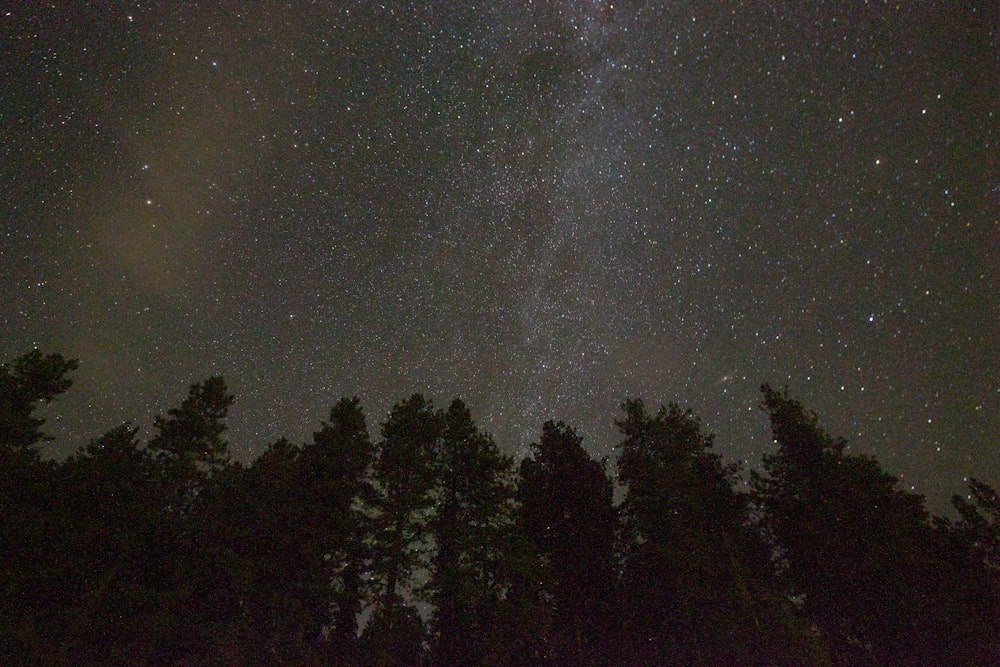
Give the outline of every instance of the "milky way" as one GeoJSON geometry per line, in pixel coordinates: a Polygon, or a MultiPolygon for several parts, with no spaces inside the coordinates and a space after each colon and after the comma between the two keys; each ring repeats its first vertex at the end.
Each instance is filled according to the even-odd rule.
{"type": "Polygon", "coordinates": [[[153,415],[176,405],[191,383],[218,372],[237,395],[228,433],[238,456],[252,457],[279,436],[305,440],[340,395],[361,395],[374,431],[392,402],[421,391],[441,405],[460,395],[508,452],[520,455],[548,418],[576,425],[595,456],[613,456],[617,406],[627,397],[679,402],[700,414],[725,458],[756,465],[770,446],[757,390],[761,381],[786,386],[820,415],[821,423],[940,505],[972,474],[1000,482],[1000,159],[1000,48],[994,3],[596,2],[361,4],[158,7],[132,3],[8,9],[0,20],[3,124],[0,349],[7,361],[35,346],[81,358],[74,389],[49,410],[53,455],[64,454],[125,419],[149,427],[153,415]]]}

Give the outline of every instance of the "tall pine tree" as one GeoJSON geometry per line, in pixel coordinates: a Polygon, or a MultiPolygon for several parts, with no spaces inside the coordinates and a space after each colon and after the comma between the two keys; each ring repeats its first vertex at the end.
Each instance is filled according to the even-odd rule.
{"type": "Polygon", "coordinates": [[[622,407],[626,417],[617,423],[623,437],[617,472],[625,491],[622,512],[621,554],[623,561],[623,636],[627,654],[620,656],[636,664],[754,664],[815,663],[817,659],[810,637],[782,620],[782,611],[792,611],[772,584],[769,553],[757,530],[749,522],[747,495],[736,492],[737,468],[723,465],[720,457],[712,451],[713,437],[702,433],[700,421],[689,411],[681,411],[676,404],[661,408],[654,417],[648,414],[641,401],[627,401],[622,407]]]}
{"type": "Polygon", "coordinates": [[[424,632],[419,618],[406,602],[419,594],[419,585],[415,578],[416,572],[427,569],[430,548],[428,526],[436,500],[436,479],[435,458],[443,428],[443,417],[423,396],[417,394],[394,406],[382,427],[382,436],[373,466],[373,478],[378,495],[372,535],[373,555],[372,573],[376,583],[381,588],[365,638],[365,646],[378,660],[415,661],[419,657],[411,654],[415,645],[414,632],[424,632]]]}
{"type": "Polygon", "coordinates": [[[826,636],[837,661],[847,664],[932,664],[942,658],[942,640],[928,620],[928,583],[938,570],[925,552],[930,528],[922,497],[900,489],[895,477],[883,471],[874,459],[847,453],[845,440],[831,438],[818,425],[818,418],[797,401],[764,385],[764,408],[768,412],[777,452],[764,458],[764,474],[753,479],[764,525],[776,548],[781,568],[793,594],[801,597],[807,614],[826,636]]]}
{"type": "Polygon", "coordinates": [[[537,568],[545,573],[546,582],[540,595],[549,602],[554,617],[549,651],[541,659],[548,664],[605,664],[607,645],[614,628],[611,601],[614,589],[614,548],[616,516],[612,501],[612,484],[601,463],[590,458],[575,431],[562,423],[547,422],[543,427],[542,438],[533,447],[532,457],[521,462],[518,494],[520,528],[526,537],[537,568]]]}
{"type": "Polygon", "coordinates": [[[466,406],[456,398],[444,416],[444,428],[437,454],[437,511],[430,526],[437,547],[431,564],[430,601],[434,607],[432,655],[435,664],[459,666],[481,664],[484,638],[492,622],[503,589],[499,569],[503,553],[503,536],[512,521],[514,482],[511,458],[501,455],[492,438],[478,431],[466,406]]]}

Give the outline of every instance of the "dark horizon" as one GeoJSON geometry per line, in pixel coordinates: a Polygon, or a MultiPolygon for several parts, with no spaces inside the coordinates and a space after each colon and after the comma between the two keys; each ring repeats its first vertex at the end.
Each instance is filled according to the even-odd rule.
{"type": "MultiPolygon", "coordinates": [[[[771,431],[767,427],[767,414],[763,403],[759,403],[757,414],[764,423],[767,444],[760,450],[756,460],[743,459],[733,460],[724,454],[727,448],[707,426],[701,416],[683,401],[647,402],[641,396],[631,396],[619,402],[610,421],[615,436],[611,442],[599,443],[596,448],[587,433],[579,429],[572,423],[555,415],[545,421],[564,423],[578,433],[585,448],[593,454],[593,450],[606,453],[596,455],[599,460],[606,460],[611,479],[619,490],[620,481],[613,473],[619,454],[622,437],[614,423],[622,417],[621,407],[631,401],[644,402],[653,409],[673,403],[691,411],[705,429],[705,434],[713,436],[713,445],[725,463],[739,465],[739,475],[746,481],[752,471],[762,471],[763,457],[775,453],[776,448],[771,431]]],[[[145,441],[153,434],[155,420],[164,416],[168,410],[159,408],[146,423],[133,420],[107,425],[98,433],[80,441],[71,449],[55,435],[50,435],[51,440],[39,443],[38,449],[43,458],[64,461],[66,457],[79,454],[87,445],[124,424],[136,429],[138,439],[145,441]]],[[[930,512],[947,517],[954,517],[953,496],[968,496],[968,481],[973,478],[995,486],[1000,486],[1000,479],[971,472],[964,475],[960,485],[939,497],[924,495],[889,467],[885,471],[896,476],[901,489],[923,496],[930,512]]],[[[310,437],[295,438],[280,434],[263,445],[262,451],[255,452],[253,446],[233,441],[227,418],[226,440],[234,462],[250,465],[268,448],[281,439],[296,445],[304,445],[310,437]]],[[[543,423],[538,423],[532,437],[517,446],[496,439],[501,451],[510,452],[516,464],[529,457],[543,429],[543,423]]],[[[55,398],[51,403],[39,406],[38,414],[44,421],[42,429],[48,433],[52,431],[53,420],[58,423],[59,406],[75,389],[72,385],[67,392],[55,398]]],[[[325,420],[321,418],[306,424],[300,424],[294,431],[313,434],[325,420]]],[[[841,439],[844,435],[828,430],[828,421],[823,414],[817,414],[819,425],[833,437],[841,439]]],[[[872,452],[858,450],[848,438],[844,438],[847,453],[873,456],[872,452]]],[[[453,400],[466,401],[460,396],[453,396],[444,401],[432,396],[426,396],[434,405],[445,406],[453,400]]],[[[367,411],[367,406],[360,396],[353,396],[360,401],[360,406],[373,418],[378,416],[367,411]]],[[[418,391],[397,397],[391,404],[396,405],[408,395],[423,394],[418,391]]],[[[331,407],[339,401],[352,397],[344,395],[331,401],[331,407]]],[[[80,371],[76,369],[68,376],[72,382],[80,371]]],[[[239,396],[235,395],[232,410],[239,405],[239,396]]],[[[482,428],[483,433],[495,437],[489,429],[482,428]]],[[[472,415],[476,418],[475,406],[469,405],[472,415]]],[[[11,360],[0,362],[8,367],[11,360]]]]}
{"type": "Polygon", "coordinates": [[[0,368],[0,554],[5,565],[0,593],[0,659],[15,664],[305,664],[383,666],[568,665],[985,665],[1000,659],[997,608],[1000,596],[1000,496],[990,484],[970,479],[965,497],[954,498],[954,518],[929,515],[922,497],[908,492],[874,459],[850,453],[844,440],[822,431],[815,414],[788,393],[763,384],[760,394],[776,447],[747,485],[721,458],[697,417],[673,404],[653,411],[637,400],[622,404],[620,456],[612,468],[588,455],[576,430],[561,422],[546,422],[528,457],[517,463],[479,429],[467,406],[456,398],[445,410],[417,393],[395,404],[373,438],[359,398],[341,398],[308,443],[278,440],[248,465],[233,464],[224,432],[233,396],[220,375],[192,385],[183,401],[155,419],[153,436],[144,441],[131,426],[114,428],[61,463],[41,460],[37,446],[47,439],[35,408],[68,390],[76,361],[32,352],[0,368]]]}

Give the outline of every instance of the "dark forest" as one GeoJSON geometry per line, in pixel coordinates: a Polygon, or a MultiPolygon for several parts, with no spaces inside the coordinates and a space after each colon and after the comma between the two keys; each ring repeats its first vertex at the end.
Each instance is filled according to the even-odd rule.
{"type": "Polygon", "coordinates": [[[34,350],[0,368],[0,660],[5,664],[340,665],[1000,665],[1000,498],[988,482],[971,479],[948,516],[935,516],[874,459],[850,453],[846,442],[821,430],[818,416],[785,391],[762,385],[761,406],[770,419],[775,448],[751,472],[723,462],[696,415],[672,403],[653,411],[639,400],[626,400],[617,423],[621,435],[613,462],[593,460],[572,426],[548,421],[526,459],[517,463],[478,427],[461,399],[442,409],[418,393],[395,405],[373,436],[358,398],[341,398],[305,444],[278,439],[252,462],[234,461],[225,436],[227,411],[234,399],[220,376],[193,385],[180,405],[157,417],[146,443],[135,424],[120,424],[61,461],[45,459],[40,448],[50,439],[36,410],[69,389],[76,361],[34,350]]]}

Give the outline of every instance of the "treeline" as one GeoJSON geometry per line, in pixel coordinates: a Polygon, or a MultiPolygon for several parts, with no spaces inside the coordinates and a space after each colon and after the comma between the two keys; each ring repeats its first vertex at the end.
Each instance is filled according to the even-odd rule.
{"type": "Polygon", "coordinates": [[[341,399],[306,444],[278,440],[249,465],[231,461],[224,433],[232,397],[219,376],[194,385],[180,405],[155,419],[153,436],[143,444],[134,425],[120,425],[60,462],[42,459],[37,448],[47,440],[35,409],[68,389],[76,362],[34,351],[0,368],[0,656],[2,664],[604,665],[1000,665],[1000,500],[993,488],[976,481],[954,502],[958,518],[930,517],[921,497],[907,492],[872,459],[847,453],[844,442],[821,431],[815,415],[786,393],[761,388],[776,446],[747,486],[717,454],[695,415],[672,404],[653,413],[637,400],[623,404],[615,468],[590,458],[574,430],[561,423],[545,423],[529,457],[516,466],[474,422],[461,400],[441,411],[418,394],[394,406],[373,441],[358,399],[341,399]]]}

